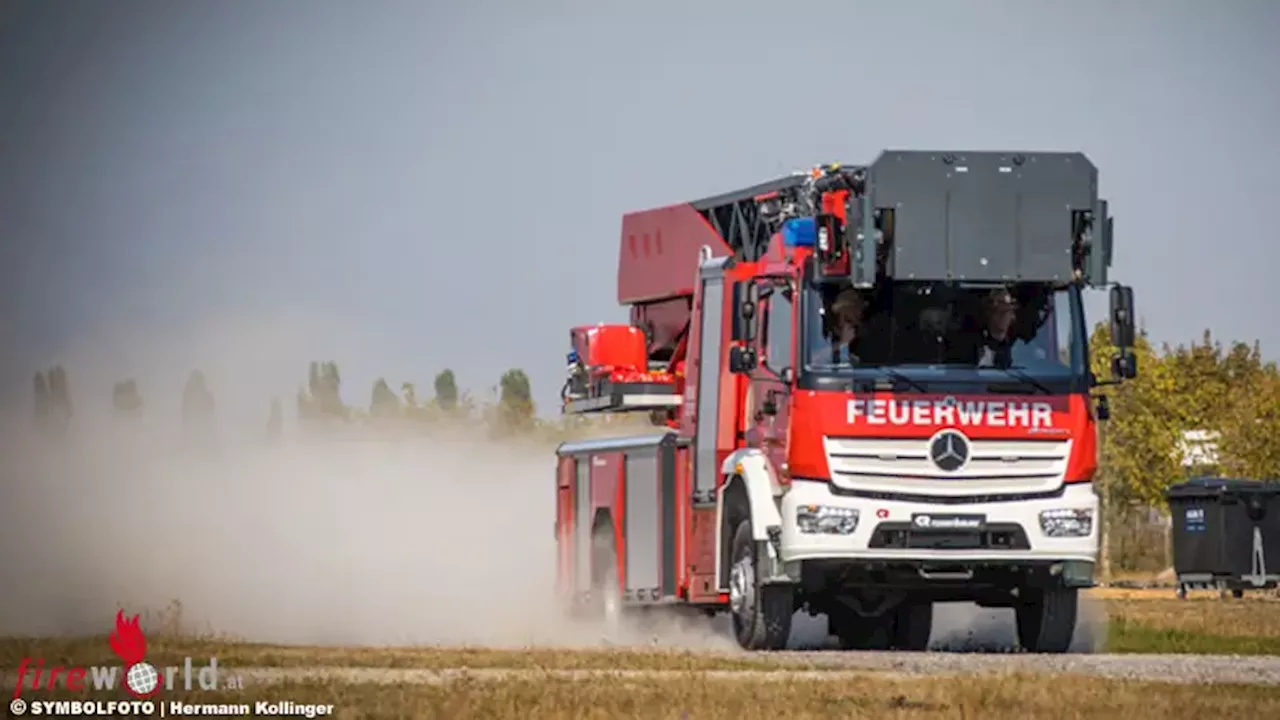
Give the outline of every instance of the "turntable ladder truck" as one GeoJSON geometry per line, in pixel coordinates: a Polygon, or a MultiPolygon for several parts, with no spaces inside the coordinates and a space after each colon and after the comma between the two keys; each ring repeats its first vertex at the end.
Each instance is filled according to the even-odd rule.
{"type": "Polygon", "coordinates": [[[933,602],[959,601],[1015,609],[1019,644],[1035,652],[1067,652],[1076,622],[1078,590],[1092,585],[1099,540],[1096,426],[1110,414],[1100,387],[1135,378],[1133,291],[1108,280],[1113,226],[1092,162],[1080,152],[886,151],[866,166],[827,165],[725,195],[623,215],[617,299],[631,310],[629,325],[585,325],[571,329],[564,413],[648,413],[656,431],[636,436],[567,442],[557,448],[557,588],[577,612],[606,613],[674,606],[730,615],[737,642],[747,649],[783,649],[796,611],[824,616],[844,648],[925,650],[930,639],[933,602]],[[1010,361],[986,367],[973,360],[985,299],[1004,291],[1018,302],[1009,332],[1010,361]],[[1110,287],[1111,378],[1092,375],[1082,289],[1110,287]],[[856,359],[834,359],[830,302],[852,288],[865,303],[856,359]]]}

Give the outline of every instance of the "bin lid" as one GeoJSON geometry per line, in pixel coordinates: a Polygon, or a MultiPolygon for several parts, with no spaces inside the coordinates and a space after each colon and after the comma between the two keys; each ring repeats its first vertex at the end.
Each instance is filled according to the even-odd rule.
{"type": "Polygon", "coordinates": [[[1263,494],[1280,494],[1280,483],[1238,478],[1210,477],[1197,477],[1169,487],[1166,492],[1166,499],[1185,498],[1204,498],[1224,495],[1263,494]]]}

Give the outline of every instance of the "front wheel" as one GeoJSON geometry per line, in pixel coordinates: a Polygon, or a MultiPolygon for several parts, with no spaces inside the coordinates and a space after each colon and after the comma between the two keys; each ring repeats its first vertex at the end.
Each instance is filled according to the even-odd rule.
{"type": "Polygon", "coordinates": [[[1078,599],[1078,590],[1074,588],[1055,587],[1028,591],[1022,602],[1016,607],[1016,620],[1019,643],[1025,650],[1035,653],[1064,653],[1069,650],[1077,621],[1078,599]]]}
{"type": "Polygon", "coordinates": [[[767,585],[760,582],[760,557],[757,542],[752,538],[751,521],[745,518],[736,526],[731,547],[730,598],[733,630],[738,644],[747,650],[778,650],[786,648],[794,612],[792,587],[788,585],[767,585]]]}

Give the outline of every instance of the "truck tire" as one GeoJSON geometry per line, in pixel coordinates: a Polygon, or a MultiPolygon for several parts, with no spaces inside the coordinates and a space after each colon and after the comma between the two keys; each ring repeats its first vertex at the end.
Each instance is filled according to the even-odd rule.
{"type": "Polygon", "coordinates": [[[622,610],[621,596],[618,586],[617,559],[612,531],[612,527],[607,524],[593,531],[592,542],[592,563],[591,567],[592,579],[591,589],[592,601],[591,605],[593,618],[604,622],[609,631],[615,630],[621,622],[622,610]]]}
{"type": "Polygon", "coordinates": [[[752,536],[751,519],[743,519],[736,527],[731,544],[730,599],[733,631],[738,644],[746,650],[779,650],[785,648],[789,637],[794,610],[792,586],[786,585],[765,585],[760,582],[760,566],[756,543],[752,536]]]}
{"type": "Polygon", "coordinates": [[[891,643],[892,649],[913,652],[927,651],[932,631],[933,611],[933,602],[905,601],[892,612],[893,623],[891,643]]]}
{"type": "Polygon", "coordinates": [[[862,617],[849,608],[840,608],[830,612],[828,616],[829,632],[838,639],[840,648],[844,650],[888,650],[891,644],[890,630],[884,617],[876,618],[862,617]]]}
{"type": "Polygon", "coordinates": [[[828,615],[829,632],[837,637],[843,650],[895,650],[916,652],[927,650],[932,630],[932,602],[906,601],[880,617],[862,617],[850,608],[840,607],[828,615]]]}
{"type": "Polygon", "coordinates": [[[1023,602],[1015,608],[1018,640],[1021,646],[1030,653],[1064,653],[1069,650],[1077,621],[1078,593],[1077,588],[1054,587],[1028,591],[1023,602]]]}

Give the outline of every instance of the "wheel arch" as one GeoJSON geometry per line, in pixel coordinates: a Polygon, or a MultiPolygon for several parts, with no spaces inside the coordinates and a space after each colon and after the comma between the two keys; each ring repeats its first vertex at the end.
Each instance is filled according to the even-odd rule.
{"type": "Polygon", "coordinates": [[[743,448],[729,455],[722,464],[721,473],[724,480],[717,491],[717,580],[720,588],[727,588],[732,537],[737,525],[744,519],[750,519],[753,540],[763,542],[769,539],[771,530],[780,533],[782,520],[776,500],[782,490],[771,462],[766,454],[757,448],[743,448]]]}
{"type": "Polygon", "coordinates": [[[719,506],[720,510],[717,531],[717,557],[718,561],[717,580],[718,586],[723,588],[728,586],[731,561],[732,541],[737,527],[745,519],[751,519],[750,502],[745,482],[740,476],[734,475],[726,480],[722,487],[719,506]]]}

